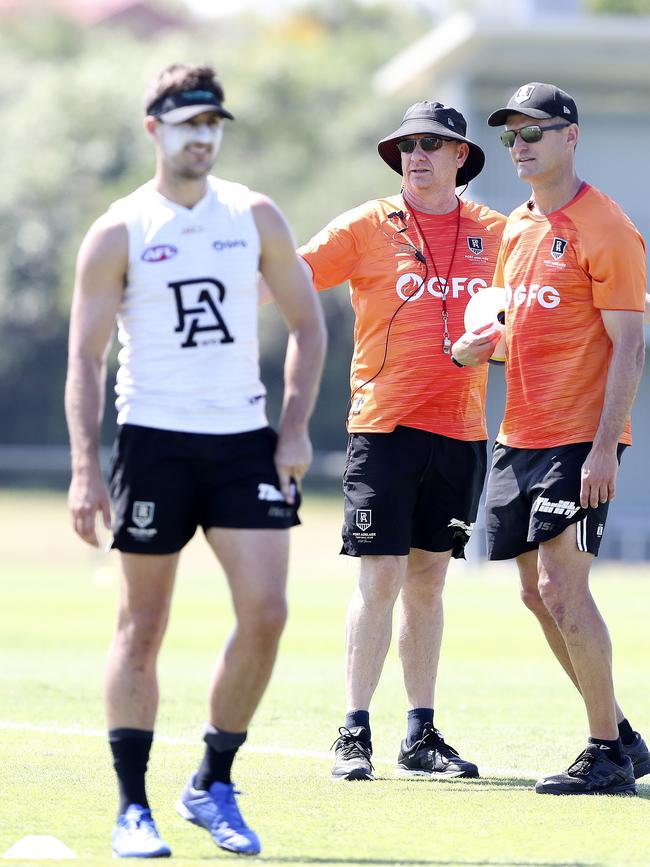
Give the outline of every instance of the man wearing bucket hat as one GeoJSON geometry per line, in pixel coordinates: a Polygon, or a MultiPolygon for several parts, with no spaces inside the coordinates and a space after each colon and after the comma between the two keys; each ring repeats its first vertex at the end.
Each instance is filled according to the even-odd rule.
{"type": "MultiPolygon", "coordinates": [[[[370,705],[390,643],[393,608],[399,596],[398,644],[408,702],[407,733],[399,751],[397,773],[432,777],[476,777],[479,769],[446,743],[434,724],[434,693],[443,624],[442,591],[450,557],[461,558],[475,519],[485,473],[487,436],[484,411],[486,372],[456,366],[449,351],[453,342],[463,331],[463,312],[472,293],[490,284],[505,217],[484,206],[461,199],[455,192],[479,174],[484,164],[483,150],[466,136],[466,121],[460,112],[439,102],[425,101],[410,106],[398,128],[378,143],[379,156],[400,176],[401,192],[370,201],[336,218],[298,251],[310,267],[316,289],[322,290],[348,280],[356,319],[348,419],[349,442],[344,479],[345,500],[342,553],[360,558],[359,582],[348,610],[346,624],[346,716],[335,744],[334,779],[373,780],[370,705]]],[[[484,344],[494,346],[498,337],[495,329],[484,334],[484,344]]]]}
{"type": "Polygon", "coordinates": [[[297,487],[311,460],[307,427],[323,360],[325,335],[320,309],[283,216],[269,198],[209,174],[221,144],[224,120],[234,118],[223,106],[224,93],[211,66],[174,65],[158,74],[147,96],[145,126],[156,152],[156,177],[116,204],[91,228],[80,249],[72,311],[66,407],[72,450],[72,478],[69,502],[75,530],[88,544],[99,544],[94,525],[98,512],[110,527],[110,500],[102,478],[98,450],[108,349],[116,317],[121,348],[117,378],[118,429],[111,475],[113,547],[119,550],[122,570],[118,624],[107,663],[106,700],[110,744],[119,786],[119,809],[111,843],[115,857],[166,857],[171,851],[157,831],[146,796],[145,778],[158,702],[156,662],[167,623],[179,554],[200,525],[227,577],[236,618],[235,629],[215,668],[211,686],[203,759],[175,806],[183,818],[208,830],[217,846],[236,853],[256,855],[261,843],[240,814],[230,769],[270,677],[286,616],[285,593],[289,528],[299,523],[297,487]],[[283,411],[278,436],[267,425],[258,360],[258,269],[263,274],[289,329],[283,411]]]}
{"type": "MultiPolygon", "coordinates": [[[[589,572],[603,535],[609,503],[614,498],[618,465],[623,451],[631,442],[629,415],[642,370],[644,354],[645,252],[641,235],[616,203],[577,176],[574,155],[579,136],[578,113],[574,98],[553,84],[531,82],[519,88],[504,108],[492,113],[487,124],[506,127],[500,138],[509,150],[519,177],[531,185],[532,197],[508,217],[494,280],[511,294],[506,313],[507,361],[506,370],[507,398],[505,414],[495,445],[487,495],[488,556],[494,560],[517,558],[523,600],[538,618],[551,650],[584,698],[590,735],[587,747],[566,772],[539,780],[536,791],[551,794],[635,794],[635,779],[650,772],[650,755],[642,737],[633,730],[614,698],[609,632],[589,590],[589,572]]],[[[454,347],[463,362],[474,363],[461,348],[454,347]]]]}

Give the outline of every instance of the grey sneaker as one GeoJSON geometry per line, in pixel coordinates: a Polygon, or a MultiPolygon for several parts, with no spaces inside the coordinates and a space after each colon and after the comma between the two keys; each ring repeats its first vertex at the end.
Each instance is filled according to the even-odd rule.
{"type": "Polygon", "coordinates": [[[335,750],[335,762],[330,775],[337,780],[350,780],[371,781],[375,779],[373,773],[373,766],[371,762],[372,746],[365,736],[367,730],[362,726],[357,726],[349,729],[343,726],[339,730],[339,736],[332,745],[335,750]]]}
{"type": "Polygon", "coordinates": [[[480,776],[476,765],[461,758],[456,750],[445,742],[440,732],[427,722],[424,727],[422,738],[407,748],[405,740],[401,743],[396,774],[403,777],[418,776],[426,776],[436,778],[476,778],[480,776]]]}
{"type": "Polygon", "coordinates": [[[622,744],[622,752],[629,757],[632,762],[635,780],[650,773],[650,752],[642,736],[637,732],[635,732],[635,740],[629,745],[622,744]]]}

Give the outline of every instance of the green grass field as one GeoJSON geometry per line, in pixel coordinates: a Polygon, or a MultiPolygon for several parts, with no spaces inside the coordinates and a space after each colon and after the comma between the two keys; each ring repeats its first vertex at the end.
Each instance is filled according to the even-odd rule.
{"type": "MultiPolygon", "coordinates": [[[[393,765],[405,723],[406,704],[396,652],[392,647],[372,709],[377,782],[369,784],[331,782],[329,749],[344,713],[342,663],[344,613],[356,574],[356,563],[337,555],[341,512],[337,499],[308,497],[303,512],[304,527],[293,531],[289,621],[274,678],[235,767],[243,812],[264,843],[261,860],[270,864],[363,865],[650,865],[650,777],[639,786],[639,798],[557,798],[535,795],[532,785],[538,774],[561,771],[583,747],[586,731],[581,701],[547,650],[535,621],[519,602],[514,568],[452,564],[446,592],[446,624],[435,719],[449,741],[480,766],[482,779],[455,782],[405,781],[393,777],[393,765]]],[[[104,733],[100,675],[114,617],[117,556],[93,552],[72,536],[62,494],[0,492],[0,564],[2,595],[0,610],[0,855],[25,835],[53,835],[76,852],[80,864],[99,865],[111,862],[109,839],[116,803],[116,789],[104,733]]],[[[206,713],[206,686],[216,653],[233,625],[225,584],[202,539],[197,536],[182,558],[172,618],[160,665],[162,700],[149,777],[149,794],[161,832],[172,847],[176,864],[203,865],[207,859],[234,860],[214,846],[206,833],[181,821],[172,805],[202,753],[201,735],[206,713]]],[[[599,566],[592,586],[612,631],[619,700],[635,727],[650,735],[650,695],[647,675],[650,654],[648,567],[599,566]]]]}

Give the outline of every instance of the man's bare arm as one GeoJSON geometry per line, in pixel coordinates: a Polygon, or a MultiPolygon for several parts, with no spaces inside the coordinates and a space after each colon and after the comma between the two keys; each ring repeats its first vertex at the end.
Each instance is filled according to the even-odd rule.
{"type": "Polygon", "coordinates": [[[308,433],[308,422],[314,407],[325,354],[326,334],[322,311],[305,265],[295,252],[295,243],[285,219],[272,201],[256,193],[253,204],[253,213],[261,240],[260,271],[289,329],[289,335],[284,368],[284,395],[278,442],[275,458],[283,495],[287,502],[292,502],[290,479],[292,475],[299,483],[312,461],[312,451],[308,433]]]}
{"type": "Polygon", "coordinates": [[[632,311],[603,311],[601,313],[605,328],[612,342],[612,354],[608,370],[604,402],[599,425],[595,435],[592,448],[583,465],[580,498],[582,508],[597,506],[614,498],[616,491],[616,480],[618,469],[617,446],[632,407],[644,365],[645,347],[643,324],[643,314],[632,311]]]}
{"type": "Polygon", "coordinates": [[[69,334],[68,365],[65,393],[65,407],[71,447],[72,475],[68,501],[74,528],[84,541],[94,546],[99,545],[95,527],[96,514],[100,512],[106,527],[110,528],[110,508],[108,494],[102,478],[99,457],[100,428],[103,415],[107,357],[128,263],[128,238],[125,226],[103,217],[93,225],[83,241],[78,255],[69,334]]]}

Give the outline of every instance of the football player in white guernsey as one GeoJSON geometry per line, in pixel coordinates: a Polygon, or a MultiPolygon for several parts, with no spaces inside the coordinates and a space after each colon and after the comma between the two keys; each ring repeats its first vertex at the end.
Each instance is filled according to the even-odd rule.
{"type": "Polygon", "coordinates": [[[116,857],[162,857],[171,855],[153,820],[144,786],[158,703],[156,660],[166,628],[179,553],[200,525],[227,577],[236,619],[235,629],[217,662],[210,690],[204,757],[175,805],[182,817],[207,829],[218,847],[241,854],[258,854],[261,842],[240,815],[230,774],[232,763],[270,678],[286,615],[285,591],[290,527],[298,523],[299,484],[313,457],[307,429],[323,364],[326,332],[315,294],[297,257],[291,231],[276,205],[267,197],[209,175],[222,139],[225,121],[234,119],[223,106],[224,93],[211,66],[173,65],[157,75],[146,96],[145,129],[155,147],[156,169],[153,179],[111,207],[91,228],[80,247],[71,315],[66,403],[72,458],[69,506],[75,531],[88,544],[98,546],[97,517],[111,530],[122,568],[118,621],[108,658],[105,689],[109,738],[121,796],[111,846],[116,857]],[[284,399],[278,434],[267,425],[264,388],[259,378],[257,327],[258,271],[262,274],[288,327],[284,399]],[[120,345],[117,385],[118,432],[112,460],[110,496],[102,478],[98,452],[108,352],[116,320],[120,345]]]}

